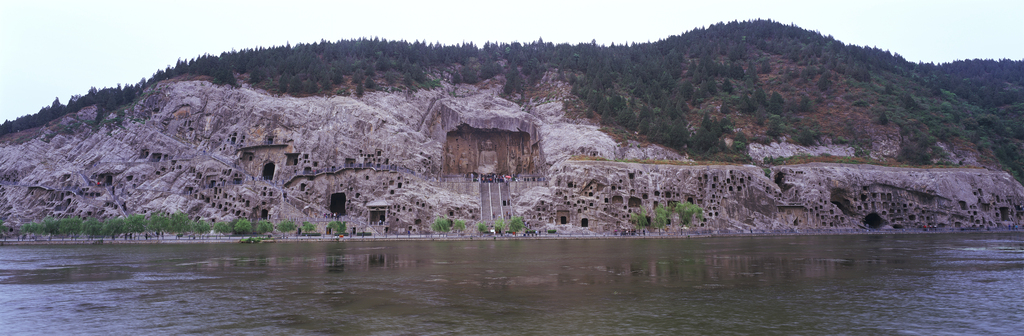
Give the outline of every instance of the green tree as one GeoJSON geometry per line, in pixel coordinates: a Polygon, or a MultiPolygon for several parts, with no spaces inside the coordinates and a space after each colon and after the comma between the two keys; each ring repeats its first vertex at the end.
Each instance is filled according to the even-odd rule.
{"type": "Polygon", "coordinates": [[[476,68],[472,66],[463,66],[460,71],[462,82],[469,84],[474,84],[478,82],[478,76],[476,68]]]}
{"type": "Polygon", "coordinates": [[[40,224],[36,222],[31,222],[29,223],[23,224],[21,228],[21,232],[26,233],[37,234],[41,234],[42,232],[42,228],[40,224]]]}
{"type": "Polygon", "coordinates": [[[8,235],[10,235],[13,231],[13,227],[8,226],[3,220],[0,220],[0,233],[4,238],[6,240],[8,235]]]}
{"type": "Polygon", "coordinates": [[[233,229],[234,233],[239,234],[248,234],[253,232],[253,227],[252,222],[247,219],[241,218],[236,220],[234,224],[233,229]]]}
{"type": "Polygon", "coordinates": [[[784,124],[781,116],[777,115],[771,115],[769,118],[768,127],[766,131],[766,134],[773,137],[781,136],[785,132],[786,128],[784,124]]]}
{"type": "Polygon", "coordinates": [[[273,225],[270,221],[266,220],[262,220],[257,223],[256,228],[256,232],[259,234],[265,234],[265,233],[273,231],[273,225]]]}
{"type": "Polygon", "coordinates": [[[437,232],[446,233],[450,231],[451,227],[451,219],[445,218],[438,216],[432,224],[431,227],[431,231],[437,232]]]}
{"type": "Polygon", "coordinates": [[[303,224],[301,228],[302,231],[308,233],[313,233],[317,231],[317,229],[315,225],[309,222],[303,222],[303,224]]]}
{"type": "Polygon", "coordinates": [[[190,232],[192,229],[192,222],[188,215],[180,211],[178,211],[170,216],[169,221],[169,225],[168,231],[173,233],[182,234],[190,232]]]}
{"type": "Polygon", "coordinates": [[[146,231],[146,219],[144,215],[140,214],[132,214],[125,218],[125,231],[138,234],[146,231]]]}
{"type": "Polygon", "coordinates": [[[525,228],[525,224],[523,218],[519,216],[515,216],[510,219],[509,224],[509,231],[512,232],[518,232],[522,233],[525,228]]]}
{"type": "Polygon", "coordinates": [[[653,227],[658,229],[660,232],[666,228],[668,224],[670,218],[671,210],[660,204],[654,209],[655,215],[651,223],[653,227]]]}
{"type": "Polygon", "coordinates": [[[376,83],[373,79],[372,76],[367,76],[365,82],[364,80],[363,86],[367,89],[375,90],[377,87],[376,83]]]}
{"type": "Polygon", "coordinates": [[[218,222],[214,224],[213,229],[216,232],[222,234],[226,234],[232,232],[233,228],[232,227],[228,222],[225,222],[221,221],[223,222],[218,222]]]}
{"type": "Polygon", "coordinates": [[[673,211],[679,215],[681,223],[681,227],[687,227],[692,223],[694,216],[699,220],[703,220],[703,209],[696,205],[686,202],[684,203],[678,203],[673,211]]]}
{"type": "Polygon", "coordinates": [[[730,80],[728,78],[723,81],[721,90],[729,94],[733,94],[734,88],[730,80]]]}
{"type": "Polygon", "coordinates": [[[88,236],[96,236],[103,235],[103,223],[97,219],[90,217],[83,222],[83,233],[88,236]]]}
{"type": "Polygon", "coordinates": [[[785,101],[783,97],[777,92],[773,92],[770,99],[768,103],[767,110],[770,114],[777,115],[783,114],[782,113],[785,105],[785,101]]]}
{"type": "Polygon", "coordinates": [[[506,227],[505,219],[499,218],[495,220],[494,225],[494,226],[496,233],[501,234],[503,235],[506,227]]]}
{"type": "Polygon", "coordinates": [[[46,234],[52,236],[60,233],[60,229],[59,220],[51,217],[45,217],[41,223],[42,228],[42,232],[46,234]]]}
{"type": "Polygon", "coordinates": [[[103,235],[110,236],[113,240],[119,235],[125,233],[125,222],[123,218],[117,218],[113,217],[105,220],[103,224],[103,230],[102,228],[103,235]]]}
{"type": "Polygon", "coordinates": [[[523,82],[518,68],[515,64],[510,64],[505,74],[505,84],[503,88],[503,94],[509,95],[521,90],[522,82],[523,82]]]}
{"type": "Polygon", "coordinates": [[[817,88],[821,91],[826,91],[831,87],[832,83],[830,76],[830,71],[826,70],[820,77],[818,81],[817,82],[817,88]]]}
{"type": "Polygon", "coordinates": [[[487,228],[487,224],[483,222],[478,222],[477,225],[477,231],[482,234],[487,232],[488,226],[487,228]]]}
{"type": "Polygon", "coordinates": [[[647,218],[647,213],[646,208],[642,208],[640,213],[633,212],[630,216],[630,222],[633,223],[638,232],[643,231],[649,224],[647,218]]]}
{"type": "Polygon", "coordinates": [[[202,237],[203,235],[208,234],[211,230],[211,224],[204,220],[201,220],[193,222],[193,227],[192,231],[198,234],[202,237]]]}
{"type": "Polygon", "coordinates": [[[171,219],[161,212],[156,212],[151,215],[147,226],[148,230],[159,234],[163,232],[169,231],[170,227],[171,219]]]}
{"type": "Polygon", "coordinates": [[[464,220],[458,219],[460,220],[455,220],[452,226],[452,230],[460,232],[462,232],[466,230],[466,221],[464,220]]]}
{"type": "Polygon", "coordinates": [[[77,217],[67,217],[59,220],[59,230],[62,235],[68,236],[73,238],[78,235],[82,233],[82,219],[77,217]]]}
{"type": "Polygon", "coordinates": [[[283,233],[296,231],[297,227],[294,222],[288,220],[284,220],[286,221],[279,222],[277,226],[278,231],[283,233]]]}

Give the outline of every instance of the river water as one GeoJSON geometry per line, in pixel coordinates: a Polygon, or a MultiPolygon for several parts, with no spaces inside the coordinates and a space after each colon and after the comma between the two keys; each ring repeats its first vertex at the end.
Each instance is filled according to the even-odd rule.
{"type": "Polygon", "coordinates": [[[421,334],[678,334],[887,335],[1021,334],[1024,327],[1024,235],[1018,233],[989,234],[869,235],[707,238],[703,239],[634,239],[514,241],[437,241],[176,245],[0,246],[0,334],[421,334]]]}

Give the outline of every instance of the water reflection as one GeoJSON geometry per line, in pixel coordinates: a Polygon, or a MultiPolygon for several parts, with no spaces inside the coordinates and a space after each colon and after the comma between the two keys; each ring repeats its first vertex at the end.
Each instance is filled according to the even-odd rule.
{"type": "Polygon", "coordinates": [[[1004,332],[1023,327],[1013,312],[1024,292],[1018,280],[1024,277],[1024,242],[1019,235],[928,235],[918,236],[764,237],[681,240],[483,241],[171,246],[30,246],[0,248],[0,290],[11,295],[0,296],[0,317],[11,323],[13,333],[57,331],[33,322],[59,316],[76,322],[80,333],[113,333],[128,327],[146,333],[416,333],[520,334],[525,333],[585,334],[687,333],[712,334],[744,333],[885,334],[908,330],[913,333],[1004,332]]]}

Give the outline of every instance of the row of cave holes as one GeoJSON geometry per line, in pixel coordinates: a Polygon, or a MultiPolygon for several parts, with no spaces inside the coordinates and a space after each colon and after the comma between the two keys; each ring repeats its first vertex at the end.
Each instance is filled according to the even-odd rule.
{"type": "MultiPolygon", "coordinates": [[[[623,207],[623,210],[627,210],[627,213],[622,215],[622,218],[629,218],[629,216],[633,211],[629,208],[638,208],[642,205],[640,199],[635,197],[631,197],[629,204],[623,207]]],[[[718,208],[715,206],[710,206],[708,214],[708,218],[714,218],[719,216],[718,208]]],[[[614,196],[611,201],[615,204],[622,204],[622,196],[614,196]]],[[[584,205],[584,209],[577,209],[577,213],[581,213],[587,207],[587,203],[580,203],[583,201],[577,200],[576,205],[584,205]]],[[[536,211],[547,211],[547,207],[541,207],[544,205],[544,201],[540,201],[540,206],[536,208],[536,211]]],[[[688,197],[687,202],[694,204],[703,205],[703,202],[694,203],[694,199],[692,197],[688,197]]],[[[716,195],[711,195],[712,200],[709,200],[709,205],[715,203],[714,199],[716,195]]],[[[570,202],[566,201],[566,206],[574,206],[570,202]]],[[[601,211],[608,212],[610,208],[603,208],[601,211]]],[[[593,202],[589,203],[589,207],[594,207],[593,202]]],[[[654,206],[658,207],[658,202],[654,201],[654,206]]],[[[606,197],[605,201],[607,204],[608,200],[606,197]]],[[[670,203],[679,201],[669,201],[670,203]]],[[[565,200],[567,200],[567,196],[565,196],[565,200]]]]}
{"type": "MultiPolygon", "coordinates": [[[[384,187],[395,186],[397,187],[394,189],[401,189],[404,183],[401,182],[397,182],[397,186],[394,180],[390,180],[392,181],[382,183],[384,187]]],[[[307,184],[301,182],[300,187],[300,192],[307,192],[307,184]]],[[[395,195],[395,190],[393,189],[388,191],[390,195],[395,195]]],[[[344,189],[344,184],[339,184],[339,189],[344,189]]],[[[351,191],[353,190],[353,187],[349,187],[348,190],[351,191]]],[[[369,178],[367,175],[367,181],[369,178]]],[[[400,179],[402,177],[397,177],[400,179]]],[[[359,195],[357,192],[357,197],[359,195]]]]}
{"type": "MultiPolygon", "coordinates": [[[[622,196],[612,196],[612,204],[622,204],[622,196]]],[[[664,191],[664,198],[671,198],[673,193],[669,191],[664,191]]],[[[642,193],[641,198],[645,200],[649,198],[647,193],[642,193]]],[[[660,197],[661,192],[656,190],[653,193],[655,197],[660,197]]],[[[568,201],[568,196],[564,196],[562,200],[566,201],[566,205],[571,205],[568,201]]],[[[688,197],[687,202],[695,204],[692,197],[688,197]]],[[[736,191],[742,191],[742,186],[736,186],[736,191]]],[[[594,193],[589,191],[587,195],[589,197],[593,197],[594,193]]],[[[573,183],[569,181],[568,185],[569,189],[573,187],[573,183]]],[[[604,200],[605,204],[609,203],[609,198],[605,197],[604,200]]],[[[616,190],[616,186],[610,186],[612,191],[616,190]]],[[[729,186],[728,190],[733,192],[733,187],[729,186]]],[[[631,189],[630,194],[635,193],[635,189],[631,189]]],[[[577,200],[577,205],[582,201],[577,200]]],[[[594,204],[590,203],[591,208],[594,204]]],[[[631,200],[635,198],[636,197],[631,197],[631,200]]],[[[560,193],[555,194],[559,195],[560,193]]],[[[742,178],[740,181],[742,182],[742,178]]]]}
{"type": "MultiPolygon", "coordinates": [[[[581,218],[580,222],[580,226],[583,228],[588,228],[589,226],[589,219],[587,218],[581,218]]],[[[568,224],[568,216],[559,216],[559,223],[563,225],[568,224]]],[[[670,226],[671,224],[671,219],[668,219],[666,225],[670,226]]],[[[646,216],[648,222],[652,221],[650,216],[646,216]]],[[[705,226],[705,222],[700,224],[701,227],[705,226]]],[[[706,219],[703,221],[706,222],[706,219]]]]}

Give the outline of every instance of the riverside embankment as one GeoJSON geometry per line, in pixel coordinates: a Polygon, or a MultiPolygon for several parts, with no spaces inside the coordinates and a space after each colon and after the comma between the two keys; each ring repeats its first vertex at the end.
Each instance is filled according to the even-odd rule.
{"type": "MultiPolygon", "coordinates": [[[[1024,233],[1021,229],[995,229],[973,230],[929,228],[925,229],[859,230],[815,230],[732,232],[703,231],[636,234],[556,234],[515,235],[393,235],[372,237],[292,236],[274,236],[272,241],[266,241],[261,243],[312,243],[357,242],[422,241],[441,241],[558,240],[617,239],[692,239],[726,237],[759,237],[804,236],[857,235],[950,234],[1005,233],[1024,233]]],[[[0,246],[23,245],[132,245],[155,244],[214,244],[239,243],[240,239],[250,236],[210,236],[206,237],[184,237],[137,239],[83,239],[32,237],[0,241],[0,246]]]]}

